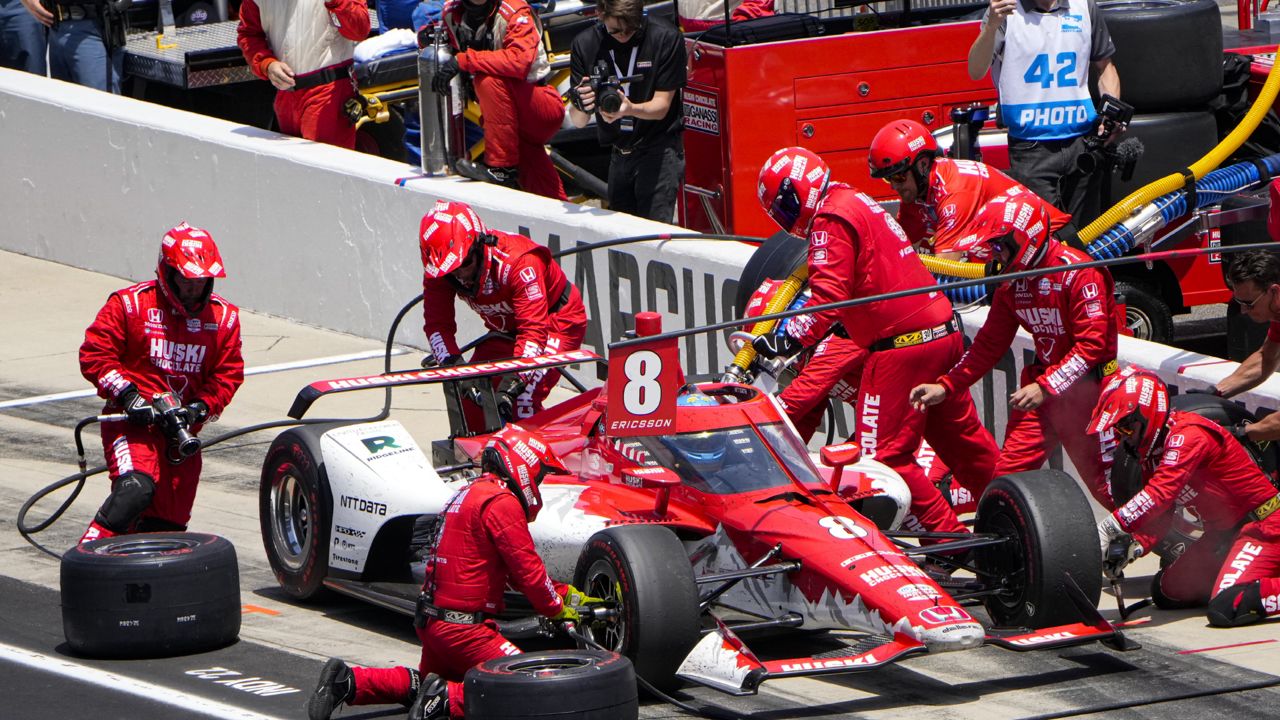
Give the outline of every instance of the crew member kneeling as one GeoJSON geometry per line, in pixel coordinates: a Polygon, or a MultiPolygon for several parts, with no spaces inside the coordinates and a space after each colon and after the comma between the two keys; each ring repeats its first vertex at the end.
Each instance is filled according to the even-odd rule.
{"type": "Polygon", "coordinates": [[[162,241],[155,280],[139,283],[113,293],[88,329],[80,351],[81,372],[107,401],[104,413],[127,413],[128,420],[102,423],[102,440],[113,489],[80,541],[84,542],[136,531],[185,530],[191,514],[202,464],[199,452],[184,458],[163,430],[153,400],[167,393],[194,435],[206,420],[217,419],[244,380],[238,308],[212,292],[215,278],[226,277],[217,245],[206,231],[181,224],[167,232],[162,241]]]}
{"type": "Polygon", "coordinates": [[[1098,528],[1104,556],[1104,569],[1109,577],[1118,577],[1127,563],[1154,549],[1171,525],[1176,513],[1190,512],[1201,520],[1205,533],[1154,577],[1152,594],[1158,607],[1173,608],[1206,605],[1210,625],[1228,627],[1249,624],[1271,616],[1280,616],[1280,511],[1280,495],[1230,431],[1199,415],[1171,410],[1166,385],[1152,372],[1131,366],[1114,377],[1103,391],[1087,431],[1105,442],[1114,438],[1140,463],[1145,485],[1135,494],[1099,523],[1098,528]]]}
{"type": "Polygon", "coordinates": [[[538,613],[556,620],[577,620],[580,605],[600,601],[586,596],[571,586],[552,582],[534,546],[528,527],[542,507],[539,485],[547,474],[568,472],[556,454],[541,438],[517,425],[508,425],[489,439],[481,453],[482,475],[452,498],[444,509],[428,559],[424,585],[415,618],[416,632],[423,645],[419,669],[350,667],[337,657],[329,660],[308,703],[309,720],[327,720],[335,708],[343,704],[357,705],[402,703],[410,706],[409,719],[418,720],[464,716],[463,680],[466,671],[488,660],[518,654],[522,651],[501,636],[493,619],[503,608],[503,593],[508,584],[524,594],[538,613]]]}

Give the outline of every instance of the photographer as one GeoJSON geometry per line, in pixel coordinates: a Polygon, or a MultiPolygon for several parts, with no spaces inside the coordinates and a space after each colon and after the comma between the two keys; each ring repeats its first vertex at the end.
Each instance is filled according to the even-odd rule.
{"type": "Polygon", "coordinates": [[[990,68],[1000,99],[1001,118],[1009,136],[1010,175],[1038,195],[1070,214],[1077,228],[1087,225],[1098,213],[1101,172],[1106,163],[1079,163],[1080,155],[1089,151],[1084,138],[1090,134],[1098,135],[1102,144],[1114,142],[1117,133],[1104,137],[1098,134],[1124,129],[1119,123],[1100,123],[1089,92],[1089,68],[1097,70],[1099,93],[1120,98],[1120,79],[1112,59],[1116,49],[1095,0],[991,0],[979,34],[970,48],[968,60],[969,77],[978,81],[990,68]]]}
{"type": "Polygon", "coordinates": [[[191,514],[202,463],[196,436],[205,420],[217,419],[244,380],[238,308],[212,292],[215,278],[226,277],[219,252],[208,232],[182,224],[165,233],[154,279],[113,292],[87,331],[80,352],[81,372],[107,401],[104,413],[128,415],[128,420],[102,423],[102,440],[113,489],[79,542],[134,532],[185,530],[191,514]]]}
{"type": "Polygon", "coordinates": [[[600,144],[613,147],[608,180],[609,208],[666,223],[673,222],[677,193],[684,176],[683,128],[681,91],[686,83],[686,55],[683,37],[677,29],[660,19],[643,16],[641,0],[597,0],[599,23],[576,36],[571,49],[570,119],[576,127],[584,127],[595,115],[600,144]]]}
{"type": "Polygon", "coordinates": [[[128,0],[120,1],[86,0],[82,2],[72,2],[64,0],[20,0],[29,13],[39,22],[48,28],[48,67],[51,77],[119,95],[124,56],[125,34],[124,11],[128,4],[128,0]]]}

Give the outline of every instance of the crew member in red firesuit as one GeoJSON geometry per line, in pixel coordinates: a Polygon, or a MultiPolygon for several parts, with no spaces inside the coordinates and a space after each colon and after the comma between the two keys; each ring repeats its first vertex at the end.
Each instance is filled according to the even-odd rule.
{"type": "Polygon", "coordinates": [[[481,109],[485,146],[484,163],[476,163],[465,157],[457,162],[456,170],[464,176],[562,200],[566,199],[562,182],[544,146],[561,127],[565,110],[557,88],[547,84],[550,66],[538,17],[524,0],[450,0],[443,9],[442,19],[455,55],[437,69],[431,88],[441,95],[450,93],[450,82],[459,72],[466,73],[481,109]]]}
{"type": "Polygon", "coordinates": [[[102,422],[102,442],[113,489],[79,542],[83,542],[133,532],[185,530],[191,514],[202,463],[199,451],[183,460],[159,425],[152,398],[172,392],[193,435],[221,414],[243,381],[239,310],[213,291],[214,279],[226,276],[221,257],[213,238],[205,231],[183,223],[168,231],[162,240],[155,280],[139,283],[112,293],[87,330],[80,351],[81,372],[107,401],[103,413],[128,415],[128,420],[102,422]]]}
{"type": "Polygon", "coordinates": [[[776,12],[774,0],[687,0],[678,4],[680,29],[686,33],[700,32],[725,23],[726,2],[730,13],[730,20],[735,23],[772,15],[776,12]]]}
{"type": "Polygon", "coordinates": [[[558,456],[541,438],[517,425],[508,425],[489,439],[480,455],[483,474],[452,498],[442,511],[414,623],[423,648],[418,669],[351,667],[338,658],[328,660],[308,704],[309,720],[327,720],[337,706],[401,703],[410,706],[409,719],[418,720],[463,716],[464,701],[462,681],[467,670],[489,660],[519,654],[521,650],[501,636],[493,619],[503,610],[503,591],[509,584],[526,596],[537,613],[556,620],[577,621],[582,605],[601,602],[568,585],[552,582],[535,548],[528,528],[542,507],[539,486],[545,475],[568,473],[558,456]]]}
{"type": "Polygon", "coordinates": [[[281,133],[351,149],[355,147],[356,128],[344,111],[344,104],[355,95],[356,89],[350,73],[355,45],[368,36],[371,24],[367,4],[362,0],[327,0],[323,3],[298,0],[244,0],[240,7],[240,22],[237,28],[237,41],[249,67],[256,76],[270,82],[277,90],[274,107],[281,133]]]}
{"type": "MultiPolygon", "coordinates": [[[[487,229],[470,207],[464,203],[440,200],[421,220],[419,236],[424,270],[424,329],[434,360],[442,366],[463,362],[456,339],[456,324],[453,313],[455,297],[459,297],[479,314],[488,330],[515,335],[515,339],[493,338],[477,346],[470,362],[517,357],[531,357],[580,349],[588,322],[579,290],[570,282],[546,248],[521,235],[487,229]]],[[[527,371],[499,384],[500,402],[510,402],[517,418],[526,418],[538,410],[560,376],[558,369],[527,371]]],[[[470,427],[481,427],[480,408],[466,402],[470,427]]]]}
{"type": "Polygon", "coordinates": [[[1145,485],[1131,498],[1117,498],[1121,505],[1097,525],[1107,577],[1118,578],[1127,564],[1155,548],[1178,513],[1185,511],[1199,517],[1205,533],[1153,578],[1152,594],[1157,606],[1168,609],[1206,605],[1209,624],[1219,627],[1239,626],[1280,615],[1280,511],[1280,494],[1227,429],[1195,413],[1171,410],[1166,386],[1153,372],[1130,366],[1111,379],[1101,395],[1087,432],[1103,437],[1112,433],[1141,466],[1145,485]]]}
{"type": "Polygon", "coordinates": [[[896,120],[885,125],[873,138],[868,154],[871,176],[887,181],[900,198],[897,219],[917,251],[950,259],[968,259],[955,246],[959,240],[970,232],[978,213],[987,202],[1015,188],[1026,192],[1029,201],[1043,205],[1050,216],[1051,232],[1058,233],[1070,223],[1070,217],[1029,191],[1000,171],[981,162],[940,157],[936,140],[924,126],[912,120],[896,120]]]}
{"type": "Polygon", "coordinates": [[[1055,240],[1052,233],[1051,218],[1044,203],[1025,189],[1016,189],[989,202],[978,214],[971,234],[956,245],[962,252],[983,244],[1000,272],[1016,272],[1036,268],[1062,267],[1062,272],[1004,282],[994,292],[989,316],[960,362],[934,382],[920,385],[911,390],[911,403],[921,411],[957,394],[968,395],[968,388],[991,370],[1011,346],[1019,326],[1032,334],[1036,358],[1022,369],[1019,388],[1011,394],[1007,429],[996,475],[1039,469],[1052,451],[1061,444],[1087,485],[1104,507],[1114,507],[1105,486],[1104,469],[1098,444],[1080,432],[1094,411],[1103,378],[1116,370],[1118,320],[1114,311],[1113,280],[1104,268],[1073,269],[1069,266],[1090,260],[1088,256],[1055,240]]]}
{"type": "MultiPolygon", "coordinates": [[[[956,515],[913,457],[923,435],[965,488],[977,497],[993,477],[998,451],[990,434],[981,424],[970,395],[958,393],[923,415],[912,410],[908,400],[909,389],[948,370],[963,353],[963,337],[948,300],[938,291],[838,310],[828,310],[791,320],[785,333],[760,335],[752,344],[764,357],[791,356],[823,339],[839,322],[849,339],[870,353],[862,371],[858,403],[858,441],[864,454],[890,466],[904,478],[912,494],[912,526],[933,531],[965,532],[956,515]]],[[[758,197],[766,212],[786,231],[808,239],[810,306],[934,285],[934,279],[924,267],[897,223],[870,197],[845,184],[829,182],[829,169],[822,159],[804,148],[792,147],[777,151],[765,164],[759,176],[758,197]]]]}

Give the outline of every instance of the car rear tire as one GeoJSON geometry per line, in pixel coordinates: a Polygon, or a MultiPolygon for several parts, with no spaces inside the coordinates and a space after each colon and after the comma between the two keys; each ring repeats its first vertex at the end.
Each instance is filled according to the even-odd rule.
{"type": "Polygon", "coordinates": [[[1126,305],[1126,325],[1135,338],[1164,344],[1173,339],[1173,325],[1172,312],[1166,303],[1147,285],[1129,281],[1118,281],[1115,285],[1117,294],[1123,297],[1126,305]]]}
{"type": "Polygon", "coordinates": [[[755,292],[766,279],[786,279],[793,271],[807,262],[808,245],[806,241],[780,230],[759,246],[749,259],[740,276],[735,301],[735,307],[738,317],[742,317],[748,303],[755,292]]]}
{"type": "Polygon", "coordinates": [[[202,651],[231,643],[237,638],[241,622],[238,563],[234,547],[226,538],[206,533],[147,533],[113,537],[77,545],[63,554],[60,571],[62,617],[65,637],[70,648],[78,654],[98,657],[131,658],[164,657],[202,651]]]}
{"type": "Polygon", "coordinates": [[[1180,174],[1183,169],[1191,166],[1218,144],[1218,125],[1213,113],[1204,111],[1146,114],[1135,114],[1122,139],[1135,139],[1141,142],[1143,151],[1129,180],[1125,181],[1119,172],[1109,174],[1102,179],[1101,203],[1104,208],[1111,206],[1151,183],[1172,174],[1180,174]]]}
{"type": "Polygon", "coordinates": [[[394,109],[390,112],[388,121],[381,123],[367,122],[356,130],[356,150],[399,162],[407,162],[407,153],[404,143],[405,127],[399,109],[394,109]]]}
{"type": "Polygon", "coordinates": [[[653,525],[634,525],[609,528],[592,535],[580,556],[574,574],[574,585],[589,595],[614,602],[621,615],[616,621],[597,621],[579,629],[605,648],[628,657],[634,665],[636,674],[660,690],[669,690],[679,685],[674,672],[700,638],[699,596],[688,555],[675,534],[665,527],[653,525]]]}
{"type": "Polygon", "coordinates": [[[1098,4],[1116,48],[1113,59],[1121,80],[1122,98],[1140,113],[1159,112],[1201,106],[1217,97],[1221,91],[1223,46],[1221,17],[1217,3],[1212,0],[1104,0],[1098,4]]]}
{"type": "MultiPolygon", "coordinates": [[[[1171,401],[1172,409],[1196,413],[1223,426],[1229,426],[1244,423],[1256,422],[1257,418],[1243,406],[1231,400],[1213,395],[1200,393],[1183,394],[1175,396],[1171,401]]],[[[1279,464],[1275,444],[1270,442],[1262,444],[1249,440],[1243,440],[1242,444],[1254,462],[1270,478],[1274,478],[1279,464]]]]}
{"type": "Polygon", "coordinates": [[[1092,511],[1084,492],[1072,477],[1058,470],[1047,469],[999,476],[989,485],[979,501],[974,531],[1001,535],[1010,539],[1006,544],[978,549],[975,560],[979,569],[992,574],[990,581],[1001,591],[983,600],[988,612],[996,626],[1040,628],[1080,621],[1080,612],[1063,587],[1068,573],[1095,607],[1101,595],[1102,571],[1092,511]]]}
{"type": "Polygon", "coordinates": [[[328,543],[332,513],[332,497],[319,446],[319,438],[329,426],[305,426],[291,429],[278,436],[269,449],[260,481],[259,504],[260,523],[265,551],[279,586],[290,596],[299,600],[312,600],[324,595],[323,581],[328,574],[328,543]]]}
{"type": "Polygon", "coordinates": [[[488,661],[468,671],[464,679],[465,697],[465,716],[470,720],[514,720],[528,718],[555,718],[559,720],[633,720],[638,718],[638,696],[633,665],[626,657],[610,652],[591,649],[546,651],[512,656],[488,661]]]}

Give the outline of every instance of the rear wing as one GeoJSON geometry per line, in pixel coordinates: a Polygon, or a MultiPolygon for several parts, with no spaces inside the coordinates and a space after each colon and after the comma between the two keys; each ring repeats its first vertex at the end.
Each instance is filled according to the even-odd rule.
{"type": "Polygon", "coordinates": [[[441,383],[451,381],[489,377],[511,373],[552,368],[584,362],[604,361],[599,355],[587,350],[575,350],[541,356],[484,362],[468,365],[460,365],[320,381],[312,383],[298,393],[288,413],[290,418],[301,419],[316,400],[325,395],[366,389],[441,383]]]}

